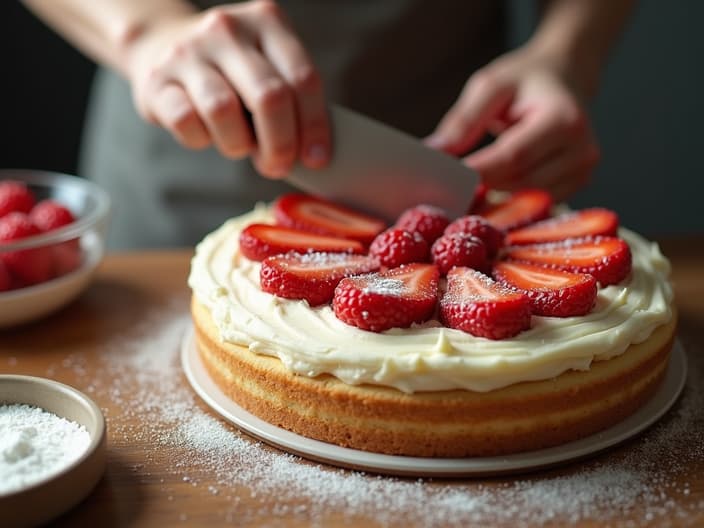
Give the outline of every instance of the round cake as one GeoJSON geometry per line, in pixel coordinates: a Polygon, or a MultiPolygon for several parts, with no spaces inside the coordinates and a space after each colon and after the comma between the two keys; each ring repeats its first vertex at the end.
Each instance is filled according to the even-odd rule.
{"type": "Polygon", "coordinates": [[[592,309],[584,315],[561,317],[531,315],[529,328],[511,337],[490,340],[445,325],[437,309],[429,320],[406,327],[371,332],[340,321],[330,303],[313,306],[306,300],[288,299],[262,291],[260,281],[261,263],[243,255],[239,236],[248,225],[275,223],[271,206],[259,205],[251,212],[227,222],[197,245],[189,279],[198,352],[208,372],[220,388],[240,406],[268,422],[304,436],[346,447],[387,454],[429,457],[459,457],[500,455],[549,447],[582,438],[617,423],[642,406],[656,391],[666,371],[676,329],[676,320],[668,264],[657,245],[622,227],[617,235],[628,244],[633,262],[627,277],[616,284],[598,287],[592,309]]]}

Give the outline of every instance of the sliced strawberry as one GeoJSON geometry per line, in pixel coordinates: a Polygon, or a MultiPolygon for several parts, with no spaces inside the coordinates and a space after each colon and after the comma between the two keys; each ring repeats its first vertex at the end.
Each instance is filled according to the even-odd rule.
{"type": "Polygon", "coordinates": [[[563,240],[570,238],[580,238],[590,236],[616,236],[619,223],[618,216],[612,211],[601,208],[592,208],[565,214],[536,223],[511,232],[506,236],[506,244],[513,245],[549,242],[563,240]]]}
{"type": "Polygon", "coordinates": [[[425,240],[429,246],[442,235],[444,230],[449,225],[449,220],[446,212],[436,206],[422,204],[409,209],[403,212],[399,217],[394,227],[412,232],[418,232],[425,240]]]}
{"type": "Polygon", "coordinates": [[[380,332],[394,327],[405,328],[415,323],[426,321],[432,316],[437,302],[439,273],[435,265],[415,263],[406,265],[383,272],[369,274],[346,278],[341,280],[335,291],[332,305],[336,316],[345,323],[366,330],[380,332]]]}
{"type": "Polygon", "coordinates": [[[489,258],[493,258],[503,244],[504,234],[496,228],[481,216],[475,215],[467,215],[457,219],[447,226],[444,232],[446,234],[460,233],[469,234],[479,238],[483,241],[486,247],[489,258]]]}
{"type": "Polygon", "coordinates": [[[345,277],[376,271],[379,267],[378,261],[370,256],[339,253],[327,253],[315,252],[306,254],[294,253],[289,253],[285,255],[276,255],[266,258],[262,263],[260,274],[260,284],[263,291],[285,298],[307,300],[310,306],[316,306],[331,301],[337,284],[345,277]]]}
{"type": "Polygon", "coordinates": [[[382,220],[369,216],[340,205],[316,197],[303,194],[291,193],[282,196],[274,203],[273,210],[277,224],[282,226],[320,234],[346,238],[359,241],[368,246],[375,236],[385,229],[386,225],[382,220]]]}
{"type": "Polygon", "coordinates": [[[592,237],[581,239],[570,239],[560,242],[510,247],[505,251],[504,256],[511,260],[523,261],[577,273],[586,273],[591,275],[603,286],[618,283],[630,273],[632,260],[628,244],[621,239],[612,237],[592,237]]]}
{"type": "Polygon", "coordinates": [[[488,264],[486,247],[483,241],[477,237],[463,233],[446,234],[437,239],[432,246],[431,250],[432,260],[438,267],[440,274],[444,276],[454,267],[460,266],[484,271],[488,264]]]}
{"type": "Polygon", "coordinates": [[[507,200],[501,203],[489,206],[479,213],[498,229],[505,231],[518,228],[531,223],[548,218],[553,202],[551,195],[543,190],[535,189],[526,189],[512,194],[507,200]]]}
{"type": "Polygon", "coordinates": [[[482,209],[485,205],[487,200],[487,196],[489,188],[485,183],[479,183],[475,189],[473,197],[469,207],[468,206],[467,214],[475,214],[482,209]]]}
{"type": "Polygon", "coordinates": [[[440,314],[445,325],[474,335],[491,339],[502,339],[511,337],[526,329],[530,328],[531,318],[530,300],[525,294],[512,290],[477,271],[464,267],[456,267],[449,272],[447,278],[447,290],[440,301],[440,314]]]}
{"type": "Polygon", "coordinates": [[[583,315],[589,312],[595,304],[597,289],[596,280],[591,275],[569,272],[530,264],[515,262],[499,262],[494,265],[493,272],[495,279],[526,294],[530,298],[532,312],[537,315],[563,317],[583,315]]]}
{"type": "Polygon", "coordinates": [[[429,246],[421,234],[417,232],[412,232],[396,228],[390,228],[380,234],[374,239],[369,248],[369,254],[378,258],[381,265],[390,268],[413,262],[426,262],[429,257],[429,246]]]}
{"type": "Polygon", "coordinates": [[[251,224],[242,231],[239,238],[240,249],[243,255],[252,260],[260,261],[272,255],[283,254],[292,251],[303,253],[315,251],[345,253],[364,253],[365,247],[358,241],[321,235],[305,232],[299,230],[266,224],[251,224]]]}

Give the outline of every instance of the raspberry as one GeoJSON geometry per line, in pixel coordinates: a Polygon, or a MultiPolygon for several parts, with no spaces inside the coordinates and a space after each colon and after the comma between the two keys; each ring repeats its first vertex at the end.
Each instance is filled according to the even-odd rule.
{"type": "Polygon", "coordinates": [[[14,212],[29,213],[35,202],[34,196],[24,183],[17,181],[8,180],[0,182],[0,219],[10,213],[14,212]]]}
{"type": "MultiPolygon", "coordinates": [[[[0,252],[0,258],[13,276],[26,285],[31,285],[46,281],[50,278],[52,265],[50,247],[40,247],[9,252],[0,252]]],[[[13,212],[0,219],[0,250],[3,242],[11,242],[39,234],[39,229],[33,224],[25,213],[13,212]]]]}
{"type": "Polygon", "coordinates": [[[418,206],[408,209],[400,215],[394,227],[411,232],[417,232],[421,234],[429,246],[442,235],[444,230],[449,225],[449,220],[445,212],[441,209],[437,207],[429,205],[418,205],[418,206]]]}
{"type": "Polygon", "coordinates": [[[31,221],[38,227],[40,231],[45,232],[53,230],[69,224],[75,221],[75,218],[71,211],[61,204],[53,200],[43,200],[35,205],[31,210],[29,214],[31,221]]]}
{"type": "Polygon", "coordinates": [[[369,249],[369,254],[378,258],[381,265],[390,268],[394,268],[406,263],[417,262],[423,262],[427,261],[429,254],[428,244],[420,233],[416,232],[410,232],[403,229],[394,228],[390,228],[379,235],[374,239],[369,249]]]}
{"type": "Polygon", "coordinates": [[[462,233],[469,234],[479,238],[484,242],[487,250],[487,256],[491,258],[495,257],[502,245],[504,236],[502,232],[497,229],[481,216],[473,215],[467,215],[459,218],[450,224],[445,230],[444,234],[462,233]]]}
{"type": "Polygon", "coordinates": [[[468,234],[458,233],[444,235],[435,241],[431,249],[432,259],[434,263],[438,266],[441,275],[446,275],[452,267],[461,266],[479,270],[485,270],[488,264],[486,247],[482,240],[477,237],[468,234]]]}

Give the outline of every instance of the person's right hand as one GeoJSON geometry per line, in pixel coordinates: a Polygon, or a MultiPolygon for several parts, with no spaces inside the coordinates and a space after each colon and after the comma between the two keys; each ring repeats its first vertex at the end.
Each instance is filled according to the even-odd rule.
{"type": "Polygon", "coordinates": [[[137,38],[130,50],[127,69],[138,110],[144,118],[165,128],[184,146],[195,149],[215,145],[222,154],[230,158],[241,158],[251,155],[256,167],[263,175],[273,178],[283,177],[297,160],[312,168],[324,166],[329,159],[331,147],[330,130],[321,79],[308,54],[276,3],[269,0],[255,0],[238,4],[227,5],[149,26],[143,35],[137,38]]]}

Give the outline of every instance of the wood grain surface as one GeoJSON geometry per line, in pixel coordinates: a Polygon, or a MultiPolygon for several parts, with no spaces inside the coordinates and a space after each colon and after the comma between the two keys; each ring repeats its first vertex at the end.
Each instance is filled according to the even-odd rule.
{"type": "MultiPolygon", "coordinates": [[[[55,522],[60,526],[214,526],[228,524],[243,526],[503,526],[704,526],[704,378],[690,375],[683,399],[655,426],[639,437],[596,457],[552,470],[512,477],[472,480],[422,480],[381,477],[333,469],[290,456],[256,442],[219,419],[192,392],[177,363],[179,337],[187,327],[190,292],[186,282],[191,254],[190,250],[109,254],[90,288],[74,303],[44,320],[0,332],[0,372],[42,376],[62,381],[92,396],[108,420],[108,466],[103,480],[84,502],[55,522]],[[201,430],[208,438],[187,437],[201,430]]],[[[673,279],[681,321],[679,337],[689,355],[690,371],[701,376],[704,350],[704,238],[662,241],[661,247],[673,264],[673,279]]]]}

